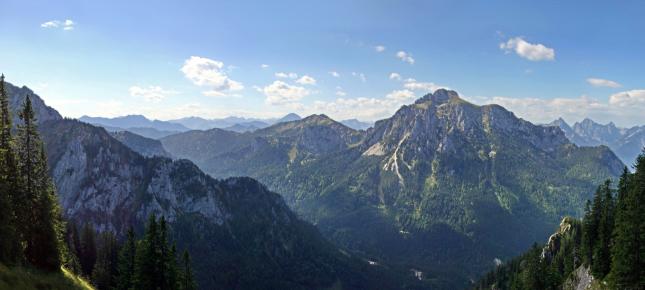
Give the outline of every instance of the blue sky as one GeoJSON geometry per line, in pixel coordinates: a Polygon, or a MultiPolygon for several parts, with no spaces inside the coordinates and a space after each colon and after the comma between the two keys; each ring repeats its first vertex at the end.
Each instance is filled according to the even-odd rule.
{"type": "Polygon", "coordinates": [[[2,0],[0,14],[0,69],[11,83],[29,86],[63,114],[70,117],[143,114],[151,118],[170,119],[193,115],[210,118],[234,115],[253,117],[276,117],[293,111],[300,114],[325,113],[337,119],[354,118],[372,120],[388,117],[399,107],[439,87],[453,88],[467,99],[478,104],[497,103],[534,122],[545,122],[561,116],[570,122],[589,117],[602,122],[613,121],[622,126],[645,124],[645,34],[645,3],[641,1],[223,1],[57,1],[2,0]]]}

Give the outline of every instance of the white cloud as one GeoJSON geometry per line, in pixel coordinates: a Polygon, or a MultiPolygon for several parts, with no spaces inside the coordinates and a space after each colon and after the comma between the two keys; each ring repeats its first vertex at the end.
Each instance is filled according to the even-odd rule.
{"type": "Polygon", "coordinates": [[[419,82],[414,79],[410,78],[409,78],[405,80],[404,88],[405,88],[409,90],[416,90],[420,91],[433,92],[438,89],[443,88],[447,88],[447,87],[435,84],[436,83],[428,82],[419,82]]]}
{"type": "Polygon", "coordinates": [[[341,76],[340,75],[338,72],[334,71],[330,71],[329,74],[332,76],[337,78],[341,76]]]}
{"type": "Polygon", "coordinates": [[[43,28],[59,28],[59,27],[66,31],[73,30],[75,25],[75,22],[69,19],[62,21],[57,20],[53,20],[45,22],[40,25],[43,28]]]}
{"type": "Polygon", "coordinates": [[[41,27],[44,28],[56,28],[60,26],[60,21],[56,20],[52,20],[54,21],[49,21],[41,24],[41,27]]]}
{"type": "Polygon", "coordinates": [[[410,64],[414,64],[415,62],[415,61],[411,54],[404,51],[398,51],[395,56],[405,62],[409,63],[410,64]]]}
{"type": "Polygon", "coordinates": [[[290,85],[282,81],[277,80],[271,84],[263,88],[263,92],[266,97],[266,103],[270,105],[283,105],[295,103],[299,101],[303,98],[312,92],[303,87],[296,86],[290,85]]]}
{"type": "Polygon", "coordinates": [[[316,85],[316,81],[314,78],[307,75],[305,75],[303,76],[297,80],[296,79],[296,83],[303,85],[316,85]]]}
{"type": "Polygon", "coordinates": [[[629,90],[631,91],[626,91],[614,94],[610,96],[609,101],[610,104],[620,107],[629,107],[633,108],[637,106],[645,106],[645,90],[629,90]]]}
{"type": "Polygon", "coordinates": [[[395,74],[394,72],[390,74],[389,77],[390,80],[396,80],[400,81],[402,79],[400,74],[396,73],[395,74]]]}
{"type": "Polygon", "coordinates": [[[394,100],[403,102],[411,100],[415,98],[415,96],[413,92],[409,90],[397,90],[393,91],[387,95],[386,94],[386,98],[394,100]]]}
{"type": "Polygon", "coordinates": [[[244,87],[241,83],[230,79],[226,73],[222,70],[223,66],[222,62],[202,57],[192,56],[188,59],[187,59],[181,69],[185,76],[187,78],[196,85],[201,86],[210,87],[211,89],[203,92],[204,95],[209,96],[227,96],[230,91],[238,91],[243,89],[244,87]]]}
{"type": "Polygon", "coordinates": [[[275,77],[280,78],[287,78],[294,79],[298,78],[298,74],[294,73],[293,73],[277,72],[279,73],[275,73],[275,77]]]}
{"type": "Polygon", "coordinates": [[[386,50],[386,47],[382,45],[378,45],[373,48],[378,52],[382,52],[386,50]]]}
{"type": "Polygon", "coordinates": [[[340,97],[333,101],[315,101],[313,105],[307,109],[307,113],[324,113],[332,117],[340,120],[344,119],[357,118],[363,120],[375,120],[389,117],[404,104],[410,99],[398,98],[406,94],[390,93],[392,97],[378,98],[367,98],[363,97],[355,98],[346,98],[340,97]]]}
{"type": "Polygon", "coordinates": [[[362,73],[352,72],[352,76],[359,78],[362,82],[366,82],[366,76],[362,73]]]}
{"type": "Polygon", "coordinates": [[[617,83],[617,82],[605,79],[597,78],[588,78],[586,81],[591,85],[595,87],[604,87],[617,88],[621,87],[621,84],[617,83]]]}
{"type": "Polygon", "coordinates": [[[553,48],[550,48],[538,43],[537,44],[533,44],[526,41],[520,37],[510,38],[506,43],[500,43],[499,47],[507,53],[514,51],[519,56],[532,61],[551,61],[555,59],[555,52],[553,48]]]}
{"type": "Polygon", "coordinates": [[[141,97],[150,102],[159,102],[164,99],[169,95],[176,94],[177,92],[169,90],[165,90],[159,86],[149,86],[146,88],[137,86],[133,86],[129,88],[129,94],[134,97],[141,97]]]}
{"type": "Polygon", "coordinates": [[[261,64],[261,66],[259,66],[263,69],[265,69],[269,68],[269,65],[267,64],[261,64]]]}
{"type": "Polygon", "coordinates": [[[561,117],[570,122],[580,121],[585,118],[590,118],[597,122],[606,123],[611,121],[621,126],[627,126],[642,125],[645,121],[642,113],[645,109],[645,89],[641,89],[622,92],[611,95],[606,102],[585,96],[581,96],[576,98],[554,98],[550,99],[532,98],[516,98],[499,96],[495,97],[480,97],[466,98],[475,103],[482,104],[498,104],[513,112],[518,116],[535,123],[547,123],[561,117]]]}
{"type": "Polygon", "coordinates": [[[347,95],[346,92],[345,92],[341,90],[337,90],[335,93],[336,96],[343,97],[347,95]]]}

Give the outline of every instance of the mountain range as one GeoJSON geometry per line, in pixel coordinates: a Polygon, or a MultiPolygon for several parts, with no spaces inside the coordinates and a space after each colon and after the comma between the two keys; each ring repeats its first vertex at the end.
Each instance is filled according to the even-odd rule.
{"type": "Polygon", "coordinates": [[[645,148],[645,126],[636,126],[629,128],[622,128],[618,127],[612,122],[604,125],[597,123],[592,120],[587,118],[580,122],[576,122],[571,126],[565,122],[562,118],[554,121],[547,125],[554,126],[558,126],[572,142],[580,146],[596,146],[603,145],[607,146],[626,164],[630,165],[635,160],[637,155],[645,148]]]}
{"type": "Polygon", "coordinates": [[[608,147],[580,147],[570,142],[560,129],[530,124],[498,105],[477,106],[461,99],[456,92],[441,89],[401,108],[392,117],[376,122],[373,127],[363,131],[354,130],[323,115],[313,115],[297,121],[281,123],[249,133],[242,134],[223,130],[190,131],[161,138],[162,145],[176,157],[189,159],[214,177],[249,176],[257,179],[273,190],[281,193],[291,208],[306,220],[315,224],[325,236],[339,246],[379,262],[385,261],[416,270],[420,279],[453,289],[463,287],[494,265],[496,260],[514,256],[534,242],[543,240],[565,215],[579,216],[583,205],[600,181],[619,175],[624,165],[608,147]]]}
{"type": "MultiPolygon", "coordinates": [[[[624,165],[608,147],[581,147],[571,142],[559,127],[532,125],[498,105],[477,106],[461,99],[456,92],[441,89],[399,109],[392,117],[377,122],[366,130],[353,129],[324,115],[314,115],[240,133],[222,129],[190,130],[165,136],[158,141],[127,133],[108,133],[105,129],[75,120],[64,119],[34,94],[33,98],[48,153],[50,168],[67,218],[78,221],[90,221],[100,230],[112,230],[122,234],[130,224],[141,230],[143,221],[151,213],[166,216],[170,222],[173,236],[181,248],[187,248],[195,258],[196,276],[202,288],[312,289],[316,288],[371,289],[424,288],[451,289],[467,287],[483,273],[495,265],[495,261],[517,255],[533,242],[543,240],[564,215],[579,216],[584,203],[602,180],[617,177],[624,165]],[[163,156],[188,159],[171,160],[163,156]]],[[[26,89],[9,86],[12,108],[23,101],[26,89]]]]}
{"type": "MultiPolygon", "coordinates": [[[[111,230],[122,236],[131,225],[140,233],[149,214],[164,215],[169,222],[172,238],[179,248],[188,249],[192,256],[197,280],[202,289],[316,289],[331,288],[354,289],[372,289],[382,287],[397,289],[420,284],[408,271],[372,264],[352,253],[342,251],[322,237],[314,226],[298,218],[287,206],[282,197],[251,178],[239,177],[213,179],[188,160],[173,160],[163,157],[145,157],[123,144],[135,140],[136,146],[146,146],[139,137],[117,134],[112,136],[104,129],[77,120],[63,119],[54,109],[49,107],[35,94],[29,94],[40,122],[39,129],[45,143],[50,169],[66,219],[78,223],[91,223],[99,231],[111,230]]],[[[26,89],[19,89],[7,83],[14,116],[19,104],[24,103],[26,89]]]]}
{"type": "MultiPolygon", "coordinates": [[[[206,119],[198,117],[187,117],[169,121],[151,120],[141,115],[133,115],[111,118],[83,116],[78,120],[105,128],[111,132],[119,132],[126,131],[149,138],[158,139],[171,135],[191,130],[207,130],[215,128],[223,129],[240,133],[249,132],[268,127],[274,124],[293,121],[300,120],[300,116],[294,113],[290,113],[280,118],[271,118],[265,119],[237,117],[229,117],[218,119],[206,119]]],[[[372,126],[372,123],[360,121],[356,119],[348,119],[340,122],[347,126],[359,130],[363,130],[372,126]]]]}

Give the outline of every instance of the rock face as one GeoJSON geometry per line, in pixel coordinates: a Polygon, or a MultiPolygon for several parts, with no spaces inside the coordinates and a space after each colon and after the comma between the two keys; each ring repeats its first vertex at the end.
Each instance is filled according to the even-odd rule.
{"type": "Polygon", "coordinates": [[[151,157],[155,156],[162,157],[172,157],[163,147],[160,141],[153,139],[148,138],[132,133],[128,131],[111,132],[110,135],[125,145],[136,152],[146,157],[151,157]]]}
{"type": "MultiPolygon", "coordinates": [[[[591,289],[594,279],[591,273],[589,268],[584,266],[580,266],[574,271],[573,275],[566,280],[562,288],[562,289],[567,290],[586,290],[591,289]]],[[[600,288],[603,289],[604,287],[600,288]]]]}
{"type": "Polygon", "coordinates": [[[544,247],[542,251],[541,258],[549,260],[553,258],[561,248],[562,240],[565,236],[570,234],[573,228],[575,227],[573,218],[569,217],[565,217],[562,221],[557,231],[549,237],[547,243],[544,247]]]}
{"type": "MultiPolygon", "coordinates": [[[[9,104],[10,108],[21,108],[24,103],[26,96],[29,96],[36,115],[40,123],[52,120],[59,120],[63,118],[56,110],[46,105],[42,99],[26,86],[20,87],[15,86],[9,83],[5,82],[5,88],[9,98],[9,104]]],[[[18,124],[20,121],[17,113],[12,114],[13,124],[18,124]]]]}
{"type": "Polygon", "coordinates": [[[252,133],[231,135],[222,140],[216,134],[189,132],[162,139],[162,143],[174,155],[174,148],[181,148],[181,156],[192,160],[208,173],[220,177],[246,175],[256,178],[284,196],[289,205],[303,217],[316,224],[326,236],[343,247],[366,254],[370,260],[384,260],[404,264],[424,273],[423,278],[448,288],[466,287],[468,279],[473,279],[492,266],[493,259],[514,256],[534,242],[545,239],[562,216],[579,214],[583,201],[589,198],[596,184],[608,177],[615,177],[621,172],[622,164],[607,147],[578,147],[570,142],[559,128],[538,126],[518,118],[512,113],[497,105],[477,106],[462,100],[455,91],[439,90],[401,108],[390,118],[379,121],[367,131],[356,131],[321,115],[310,116],[299,121],[278,124],[252,133]],[[181,140],[191,140],[189,144],[220,144],[196,150],[181,145],[181,140]]]}
{"type": "Polygon", "coordinates": [[[642,151],[645,146],[645,126],[636,126],[629,128],[620,128],[611,122],[605,125],[599,124],[589,119],[585,119],[581,122],[577,122],[571,127],[561,118],[547,125],[559,127],[565,134],[569,140],[579,146],[596,146],[603,145],[607,146],[627,165],[631,164],[642,151]]]}

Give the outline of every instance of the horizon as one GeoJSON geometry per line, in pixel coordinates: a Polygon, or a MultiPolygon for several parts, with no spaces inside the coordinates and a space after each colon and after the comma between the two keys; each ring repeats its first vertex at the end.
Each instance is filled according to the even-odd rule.
{"type": "Polygon", "coordinates": [[[645,34],[645,19],[638,16],[644,5],[636,1],[615,5],[594,1],[582,4],[551,1],[530,4],[505,1],[493,3],[437,1],[425,2],[368,1],[303,4],[293,0],[275,3],[193,1],[186,3],[167,3],[114,1],[109,5],[75,0],[62,5],[40,1],[8,0],[0,14],[0,31],[6,40],[0,60],[0,68],[12,83],[28,86],[67,117],[78,118],[84,115],[106,117],[140,114],[152,119],[169,120],[192,116],[208,119],[236,116],[251,118],[277,118],[291,112],[303,115],[322,113],[338,120],[355,119],[372,122],[392,115],[399,107],[441,87],[454,89],[466,100],[479,105],[495,103],[534,123],[546,123],[561,117],[570,123],[589,118],[600,123],[613,122],[622,128],[645,124],[645,87],[643,83],[645,62],[638,52],[645,51],[645,38],[634,36],[645,34]],[[32,11],[27,15],[19,15],[10,11],[32,11]]]}
{"type": "MultiPolygon", "coordinates": [[[[239,115],[230,115],[212,118],[193,115],[188,115],[171,119],[159,119],[148,116],[142,113],[137,113],[112,116],[103,116],[83,115],[76,117],[72,117],[64,115],[55,107],[48,103],[46,99],[31,88],[25,85],[17,85],[7,80],[7,83],[11,84],[17,87],[25,87],[30,90],[44,101],[46,105],[54,109],[64,117],[79,120],[83,118],[93,118],[116,119],[130,117],[142,117],[150,121],[156,121],[171,122],[185,119],[196,118],[209,121],[213,120],[217,120],[238,118],[247,121],[276,121],[290,115],[295,115],[302,119],[316,115],[324,115],[333,120],[338,122],[353,121],[354,120],[372,125],[378,121],[390,118],[403,106],[414,104],[415,101],[434,93],[434,91],[427,93],[412,100],[408,103],[403,103],[391,114],[375,120],[364,120],[356,117],[352,117],[341,119],[335,118],[321,112],[315,112],[307,114],[299,114],[295,112],[289,112],[271,117],[259,117],[239,115]]],[[[513,111],[502,105],[494,102],[483,104],[477,104],[472,100],[459,95],[460,99],[470,102],[478,106],[495,105],[500,105],[517,117],[528,121],[535,125],[548,125],[556,121],[563,120],[568,126],[572,126],[578,123],[582,123],[587,120],[603,126],[613,125],[619,128],[624,128],[639,127],[642,125],[622,126],[611,120],[603,122],[584,115],[581,119],[573,120],[567,120],[565,117],[561,116],[546,122],[537,122],[526,119],[518,115],[513,111]]],[[[439,88],[442,89],[458,92],[449,88],[439,88]]],[[[180,124],[175,122],[174,124],[180,124]]]]}

